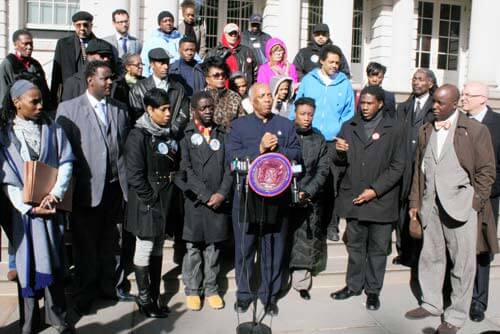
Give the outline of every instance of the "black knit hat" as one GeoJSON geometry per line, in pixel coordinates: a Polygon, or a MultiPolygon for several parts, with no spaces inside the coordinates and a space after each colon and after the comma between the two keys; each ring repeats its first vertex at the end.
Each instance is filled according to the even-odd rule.
{"type": "Polygon", "coordinates": [[[163,11],[159,13],[158,18],[158,24],[160,24],[160,23],[164,18],[169,17],[173,20],[175,20],[174,16],[173,15],[170,11],[163,11]]]}
{"type": "Polygon", "coordinates": [[[330,33],[329,32],[329,28],[327,24],[321,23],[317,23],[313,28],[313,33],[322,32],[330,33]]]}

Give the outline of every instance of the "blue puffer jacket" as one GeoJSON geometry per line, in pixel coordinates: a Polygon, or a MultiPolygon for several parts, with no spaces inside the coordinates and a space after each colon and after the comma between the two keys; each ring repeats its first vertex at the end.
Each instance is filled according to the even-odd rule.
{"type": "MultiPolygon", "coordinates": [[[[353,90],[350,82],[344,73],[338,72],[332,82],[327,87],[320,77],[320,69],[318,68],[313,70],[303,77],[298,90],[296,98],[305,97],[313,98],[316,104],[316,108],[312,126],[322,133],[327,141],[333,141],[338,134],[343,123],[353,117],[355,107],[353,90]]],[[[295,112],[291,112],[288,117],[292,120],[295,120],[295,112]]]]}

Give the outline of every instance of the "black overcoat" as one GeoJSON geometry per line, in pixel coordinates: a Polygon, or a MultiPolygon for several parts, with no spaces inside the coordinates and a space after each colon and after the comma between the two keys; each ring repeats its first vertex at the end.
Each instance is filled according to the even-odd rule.
{"type": "Polygon", "coordinates": [[[229,166],[225,161],[225,131],[219,126],[213,129],[211,135],[211,141],[217,140],[219,144],[214,150],[204,139],[199,146],[192,137],[200,134],[193,121],[187,125],[181,144],[181,170],[185,176],[185,210],[183,234],[183,239],[187,241],[211,243],[228,240],[231,208],[228,200],[231,196],[232,178],[229,166]],[[216,210],[209,208],[206,204],[213,193],[221,193],[227,200],[216,210]]]}
{"type": "Polygon", "coordinates": [[[307,193],[311,199],[311,203],[304,207],[294,207],[290,216],[293,238],[293,243],[289,267],[293,269],[306,269],[312,271],[314,275],[325,269],[327,256],[326,243],[325,199],[323,189],[329,174],[330,160],[325,139],[317,130],[311,129],[307,131],[297,130],[297,134],[299,139],[302,151],[302,165],[303,171],[300,176],[299,187],[300,191],[307,193]]]}
{"type": "Polygon", "coordinates": [[[143,237],[155,237],[165,235],[173,236],[176,229],[182,222],[182,206],[181,193],[172,181],[178,169],[179,153],[171,150],[167,155],[158,153],[157,144],[164,139],[160,137],[154,137],[143,129],[135,128],[130,132],[125,145],[125,154],[127,166],[127,175],[129,191],[125,229],[136,236],[143,237]]]}
{"type": "Polygon", "coordinates": [[[385,114],[370,138],[365,135],[360,115],[354,116],[351,120],[344,123],[338,136],[346,140],[350,147],[346,153],[336,151],[333,153],[335,165],[345,168],[345,174],[341,181],[335,207],[335,213],[341,217],[352,218],[364,221],[386,223],[397,221],[399,213],[399,185],[405,165],[405,150],[402,144],[403,130],[398,121],[385,114]],[[355,205],[351,202],[366,189],[371,188],[377,193],[377,197],[369,202],[359,205],[355,205]]]}

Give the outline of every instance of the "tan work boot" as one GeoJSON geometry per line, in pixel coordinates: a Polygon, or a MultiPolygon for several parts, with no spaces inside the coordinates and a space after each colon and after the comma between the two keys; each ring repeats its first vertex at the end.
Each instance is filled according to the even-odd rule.
{"type": "Polygon", "coordinates": [[[201,300],[199,296],[187,296],[186,299],[186,305],[189,310],[195,311],[199,311],[201,308],[201,300]]]}
{"type": "Polygon", "coordinates": [[[216,309],[222,309],[224,306],[224,302],[221,297],[217,294],[206,297],[209,304],[211,308],[216,309]]]}

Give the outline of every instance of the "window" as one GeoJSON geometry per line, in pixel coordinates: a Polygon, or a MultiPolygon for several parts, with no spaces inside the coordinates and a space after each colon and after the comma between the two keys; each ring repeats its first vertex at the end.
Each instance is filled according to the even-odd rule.
{"type": "Polygon", "coordinates": [[[460,6],[445,4],[441,4],[440,9],[439,32],[439,40],[437,64],[437,69],[452,70],[457,70],[458,66],[459,40],[460,34],[460,21],[461,15],[460,10],[460,6]]]}
{"type": "Polygon", "coordinates": [[[206,42],[208,48],[214,48],[217,44],[218,38],[218,34],[217,30],[218,26],[218,0],[205,0],[200,8],[200,17],[204,19],[204,21],[206,28],[206,42]]]}
{"type": "Polygon", "coordinates": [[[323,22],[323,0],[309,0],[308,3],[308,9],[307,14],[308,12],[307,27],[308,37],[309,41],[312,40],[312,30],[315,25],[323,22]]]}
{"type": "Polygon", "coordinates": [[[71,18],[73,14],[79,10],[80,2],[79,0],[27,0],[26,12],[27,18],[27,28],[46,28],[50,25],[50,29],[67,29],[71,27],[72,23],[71,18]]]}
{"type": "Polygon", "coordinates": [[[417,39],[416,56],[416,60],[415,67],[429,68],[430,66],[431,45],[432,37],[433,14],[434,8],[433,3],[429,2],[419,1],[418,8],[418,16],[417,39]]]}
{"type": "Polygon", "coordinates": [[[351,60],[352,63],[361,63],[363,41],[362,40],[363,16],[363,0],[355,0],[353,6],[353,11],[352,34],[351,60]]]}
{"type": "Polygon", "coordinates": [[[249,18],[253,12],[253,0],[228,0],[227,11],[227,23],[236,23],[239,27],[241,31],[247,30],[249,26],[249,18]]]}

